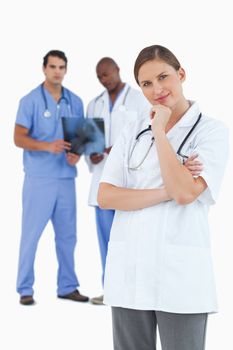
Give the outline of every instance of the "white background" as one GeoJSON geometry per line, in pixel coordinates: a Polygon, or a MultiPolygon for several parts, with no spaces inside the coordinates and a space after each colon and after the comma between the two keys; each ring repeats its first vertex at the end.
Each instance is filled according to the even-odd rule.
{"type": "MultiPolygon", "coordinates": [[[[95,76],[95,65],[102,56],[112,56],[120,66],[122,79],[136,87],[133,77],[133,65],[138,52],[147,45],[160,44],[168,47],[175,53],[186,70],[187,78],[184,87],[187,97],[198,101],[203,112],[222,120],[231,128],[232,110],[232,67],[233,57],[230,1],[200,0],[154,1],[150,0],[136,1],[118,0],[82,1],[73,0],[60,1],[2,0],[0,7],[0,53],[1,67],[0,98],[1,102],[0,113],[1,118],[0,137],[1,163],[0,182],[1,204],[0,265],[0,315],[1,327],[0,348],[6,350],[68,349],[69,348],[86,350],[97,349],[112,350],[110,311],[108,307],[95,307],[91,305],[82,305],[56,299],[56,260],[53,239],[53,233],[49,224],[39,244],[36,262],[36,280],[35,287],[37,304],[33,307],[23,307],[19,305],[15,287],[21,219],[21,190],[23,177],[22,166],[22,152],[13,145],[14,122],[19,99],[44,80],[41,69],[42,57],[51,49],[62,49],[68,57],[68,73],[63,84],[83,98],[85,108],[89,100],[100,93],[102,89],[95,76]]],[[[232,349],[232,331],[233,297],[232,278],[233,274],[231,188],[232,168],[230,159],[218,202],[211,210],[210,214],[213,248],[213,254],[218,290],[220,313],[209,317],[207,340],[207,350],[232,349]]],[[[91,296],[101,294],[100,270],[100,261],[95,229],[93,210],[87,206],[87,196],[90,178],[83,159],[78,166],[80,175],[77,181],[78,215],[78,231],[79,240],[76,252],[76,264],[81,286],[81,291],[91,296]]]]}

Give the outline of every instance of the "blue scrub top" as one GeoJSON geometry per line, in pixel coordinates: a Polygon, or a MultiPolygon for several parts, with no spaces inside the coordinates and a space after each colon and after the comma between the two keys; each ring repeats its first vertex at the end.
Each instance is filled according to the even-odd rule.
{"type": "MultiPolygon", "coordinates": [[[[53,141],[59,139],[63,139],[63,132],[62,128],[61,117],[67,117],[84,118],[84,112],[82,100],[68,89],[64,88],[63,93],[71,107],[70,111],[67,104],[64,99],[58,104],[49,92],[45,88],[44,90],[48,105],[48,109],[51,113],[51,117],[44,117],[45,105],[41,90],[41,84],[24,97],[20,101],[15,123],[29,129],[29,136],[40,141],[53,141]]],[[[23,157],[24,171],[27,175],[35,177],[70,178],[77,176],[77,170],[75,166],[71,166],[66,162],[65,152],[60,154],[56,154],[44,151],[32,151],[24,150],[23,157]]]]}

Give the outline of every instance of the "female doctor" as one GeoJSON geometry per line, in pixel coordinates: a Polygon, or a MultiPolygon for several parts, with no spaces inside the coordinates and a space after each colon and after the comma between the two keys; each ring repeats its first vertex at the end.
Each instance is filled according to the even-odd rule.
{"type": "Polygon", "coordinates": [[[211,258],[208,222],[208,210],[210,205],[215,203],[226,164],[228,149],[226,128],[223,123],[203,115],[196,102],[187,100],[183,94],[182,85],[185,79],[185,72],[172,52],[161,46],[155,45],[142,50],[136,60],[134,70],[136,80],[145,96],[152,105],[150,121],[146,119],[133,123],[125,128],[112,150],[106,163],[99,190],[98,201],[101,208],[116,210],[109,243],[105,275],[104,302],[112,306],[114,350],[149,350],[156,349],[156,330],[158,325],[163,350],[203,350],[205,346],[205,338],[207,318],[208,313],[216,312],[217,306],[211,258]],[[187,158],[196,154],[204,167],[199,176],[194,176],[184,164],[187,158]]]}

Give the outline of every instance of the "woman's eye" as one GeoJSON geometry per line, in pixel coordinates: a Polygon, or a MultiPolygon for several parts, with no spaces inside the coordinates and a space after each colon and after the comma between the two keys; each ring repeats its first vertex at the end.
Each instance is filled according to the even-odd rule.
{"type": "Polygon", "coordinates": [[[164,74],[160,76],[159,79],[159,80],[163,80],[168,76],[164,74]]]}
{"type": "Polygon", "coordinates": [[[150,85],[152,83],[148,82],[144,82],[143,85],[143,87],[146,87],[150,85]]]}

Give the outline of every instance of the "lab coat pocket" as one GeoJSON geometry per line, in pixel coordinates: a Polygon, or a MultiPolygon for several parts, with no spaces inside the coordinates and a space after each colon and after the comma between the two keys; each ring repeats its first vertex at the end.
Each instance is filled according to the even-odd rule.
{"type": "Polygon", "coordinates": [[[216,301],[214,277],[212,268],[211,253],[209,248],[204,248],[188,246],[183,246],[167,245],[165,250],[164,263],[164,269],[163,274],[164,278],[163,291],[163,301],[167,307],[175,312],[193,313],[200,312],[210,312],[216,310],[216,301]]]}
{"type": "Polygon", "coordinates": [[[104,298],[106,303],[113,304],[118,304],[122,299],[123,290],[125,277],[125,244],[121,241],[110,241],[108,245],[108,251],[107,256],[105,273],[104,288],[104,298]]]}

